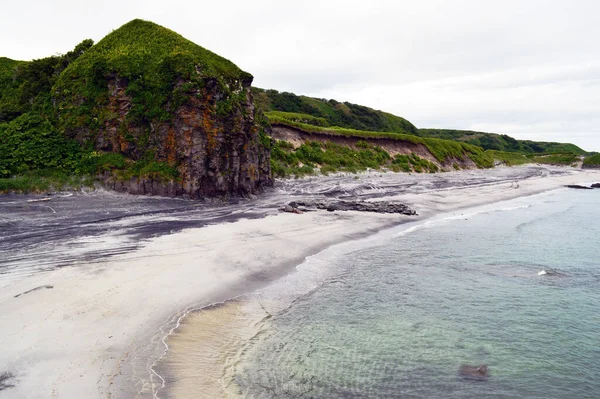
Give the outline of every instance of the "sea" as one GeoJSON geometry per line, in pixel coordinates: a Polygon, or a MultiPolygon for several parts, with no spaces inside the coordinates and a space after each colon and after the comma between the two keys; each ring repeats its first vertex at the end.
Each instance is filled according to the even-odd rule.
{"type": "Polygon", "coordinates": [[[438,216],[431,219],[402,225],[362,240],[338,245],[308,259],[292,274],[279,280],[255,295],[266,304],[279,303],[270,310],[254,336],[245,342],[228,377],[238,396],[255,398],[600,398],[600,190],[560,190],[438,216]],[[487,375],[482,378],[467,378],[458,371],[463,366],[488,365],[487,375]]]}

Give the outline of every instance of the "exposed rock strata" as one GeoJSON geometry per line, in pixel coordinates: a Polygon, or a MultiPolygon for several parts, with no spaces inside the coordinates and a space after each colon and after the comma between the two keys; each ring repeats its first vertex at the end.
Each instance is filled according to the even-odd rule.
{"type": "Polygon", "coordinates": [[[358,141],[366,141],[371,144],[379,146],[392,156],[399,154],[409,155],[413,153],[445,170],[455,170],[454,165],[458,165],[462,169],[476,169],[477,165],[468,157],[461,159],[449,157],[442,163],[434,157],[425,145],[407,141],[373,137],[369,138],[361,138],[338,135],[334,135],[323,133],[310,133],[285,125],[274,123],[272,125],[272,137],[278,140],[283,140],[292,143],[293,147],[298,147],[306,141],[315,141],[324,143],[331,142],[357,149],[356,145],[358,141]]]}

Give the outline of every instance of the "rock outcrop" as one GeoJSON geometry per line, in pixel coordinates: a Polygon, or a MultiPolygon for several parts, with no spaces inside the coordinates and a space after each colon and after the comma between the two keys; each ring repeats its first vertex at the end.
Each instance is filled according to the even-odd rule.
{"type": "Polygon", "coordinates": [[[138,194],[152,194],[196,198],[216,196],[245,195],[255,193],[272,184],[270,173],[270,154],[267,146],[270,129],[254,106],[250,86],[253,78],[229,61],[185,39],[174,32],[150,22],[134,20],[108,35],[67,68],[53,91],[53,100],[59,111],[59,122],[66,133],[84,145],[103,153],[111,152],[122,154],[132,166],[127,173],[117,170],[105,173],[101,179],[111,188],[138,194]]]}
{"type": "Polygon", "coordinates": [[[357,211],[364,212],[387,213],[391,213],[409,215],[416,215],[416,212],[406,205],[399,203],[394,203],[386,201],[375,201],[371,202],[363,201],[352,201],[336,200],[334,201],[294,201],[289,203],[284,209],[287,212],[293,212],[298,211],[302,212],[313,209],[327,210],[331,212],[336,211],[357,211]]]}
{"type": "Polygon", "coordinates": [[[459,376],[467,379],[484,380],[488,379],[489,373],[489,369],[487,365],[472,366],[470,365],[461,365],[458,372],[459,376]]]}
{"type": "Polygon", "coordinates": [[[587,190],[595,188],[593,186],[591,187],[579,185],[567,185],[564,187],[575,189],[582,189],[587,190]]]}

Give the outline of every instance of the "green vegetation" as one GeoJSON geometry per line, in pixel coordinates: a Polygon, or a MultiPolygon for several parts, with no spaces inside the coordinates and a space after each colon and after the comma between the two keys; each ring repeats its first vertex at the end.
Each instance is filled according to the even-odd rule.
{"type": "MultiPolygon", "coordinates": [[[[199,107],[221,115],[247,111],[241,104],[246,101],[246,92],[241,87],[250,83],[253,77],[225,59],[189,41],[173,31],[147,21],[133,20],[114,31],[95,45],[91,39],[84,40],[68,53],[26,62],[0,57],[0,192],[11,191],[32,192],[93,184],[91,176],[110,174],[119,179],[138,177],[167,181],[180,178],[174,165],[156,161],[150,137],[155,126],[171,120],[176,110],[189,101],[203,101],[199,107]],[[122,140],[135,149],[135,160],[119,153],[93,151],[97,135],[111,122],[117,123],[122,140]],[[111,104],[110,100],[120,96],[128,101],[127,110],[120,115],[119,104],[111,104]],[[205,96],[210,85],[219,88],[220,98],[205,96]],[[124,89],[123,93],[108,93],[124,89]]],[[[254,88],[253,95],[258,108],[264,110],[268,120],[257,113],[255,119],[263,128],[259,134],[261,143],[272,151],[272,169],[275,176],[302,176],[319,170],[323,173],[386,168],[396,171],[435,172],[440,169],[437,164],[414,154],[392,156],[378,145],[378,140],[392,140],[425,147],[439,164],[457,169],[470,159],[480,168],[492,167],[495,159],[512,166],[533,162],[572,166],[585,151],[575,145],[518,140],[506,135],[458,130],[418,129],[406,119],[360,105],[254,88]],[[271,140],[266,134],[269,124],[288,126],[323,138],[340,136],[357,140],[352,146],[310,140],[296,148],[285,142],[271,140]]],[[[585,159],[584,166],[600,167],[600,160],[597,154],[585,159]]]]}
{"type": "Polygon", "coordinates": [[[365,131],[334,127],[320,127],[291,121],[277,117],[270,117],[271,124],[281,124],[295,128],[307,133],[316,133],[320,135],[342,136],[349,137],[373,139],[388,139],[407,142],[424,145],[440,163],[445,163],[451,159],[455,159],[463,161],[469,158],[480,168],[488,168],[493,167],[493,158],[481,148],[464,143],[454,141],[431,138],[424,138],[411,135],[397,133],[365,131]]]}
{"type": "Polygon", "coordinates": [[[53,189],[58,190],[69,187],[75,188],[91,184],[91,177],[108,170],[117,170],[117,176],[126,179],[133,177],[150,177],[154,179],[172,180],[178,176],[176,170],[168,165],[150,160],[132,161],[117,153],[103,153],[84,150],[78,143],[58,131],[49,120],[32,113],[26,113],[8,123],[0,123],[0,192],[12,191],[31,192],[53,189]]]}
{"type": "MultiPolygon", "coordinates": [[[[135,20],[108,35],[96,45],[88,38],[66,54],[25,62],[0,57],[0,191],[14,190],[26,192],[81,184],[90,180],[83,176],[92,176],[111,170],[117,178],[146,177],[161,180],[177,179],[177,169],[165,163],[156,162],[152,149],[147,146],[138,160],[128,159],[121,154],[93,152],[94,133],[109,119],[114,117],[108,105],[108,82],[117,76],[128,83],[126,94],[132,98],[132,106],[126,120],[147,136],[150,122],[170,119],[173,114],[172,110],[193,93],[199,93],[207,77],[214,78],[214,82],[232,95],[217,102],[215,112],[231,112],[234,101],[245,100],[245,94],[230,83],[248,83],[252,76],[242,71],[229,61],[190,42],[174,32],[150,22],[135,20]],[[90,129],[89,142],[82,145],[64,134],[75,128],[90,129]],[[173,84],[183,79],[185,83],[178,86],[173,84]]],[[[139,141],[147,143],[147,137],[139,137],[139,141]]]]}
{"type": "MultiPolygon", "coordinates": [[[[386,132],[394,132],[408,134],[416,134],[417,130],[415,126],[405,119],[382,111],[377,111],[367,107],[346,102],[342,103],[335,100],[328,100],[296,95],[292,93],[253,88],[253,93],[256,104],[265,112],[274,111],[302,114],[324,119],[328,125],[358,130],[386,132]]],[[[291,119],[292,121],[301,122],[303,121],[291,119]]]]}
{"type": "Polygon", "coordinates": [[[330,125],[325,118],[312,116],[307,114],[287,112],[277,111],[270,111],[263,114],[271,120],[287,120],[298,123],[310,124],[310,125],[326,127],[330,125]]]}
{"type": "Polygon", "coordinates": [[[55,169],[65,172],[74,170],[81,155],[81,147],[74,141],[67,138],[56,129],[48,120],[36,115],[25,114],[8,123],[0,124],[0,177],[6,177],[42,169],[55,169]]]}
{"type": "Polygon", "coordinates": [[[578,155],[571,153],[566,153],[562,154],[546,154],[531,156],[532,161],[537,163],[554,165],[558,165],[567,166],[575,164],[579,159],[578,155]]]}
{"type": "Polygon", "coordinates": [[[524,154],[535,153],[572,153],[580,155],[587,154],[584,150],[572,144],[566,143],[542,142],[523,140],[517,140],[507,135],[463,130],[437,129],[418,129],[417,135],[424,137],[434,137],[443,139],[460,141],[481,147],[487,150],[491,150],[509,152],[516,152],[524,154]]]}
{"type": "Polygon", "coordinates": [[[537,153],[572,153],[580,155],[587,154],[584,150],[572,144],[564,143],[540,142],[525,140],[517,140],[507,135],[463,130],[437,129],[418,129],[404,118],[370,108],[349,103],[341,103],[335,100],[329,100],[300,96],[290,93],[259,89],[254,88],[253,93],[257,105],[263,109],[270,119],[280,121],[284,119],[295,122],[320,126],[335,126],[349,129],[379,132],[400,133],[463,142],[489,150],[509,152],[516,152],[524,154],[537,153]],[[309,117],[319,118],[318,124],[314,119],[309,117]]]}
{"type": "Polygon", "coordinates": [[[341,145],[333,142],[326,142],[308,141],[296,148],[291,144],[285,141],[275,140],[272,146],[272,154],[271,163],[273,174],[278,177],[294,176],[299,177],[316,173],[318,169],[323,174],[339,172],[349,172],[354,173],[370,169],[380,169],[385,168],[396,171],[424,173],[429,172],[433,173],[440,170],[436,164],[413,153],[406,155],[398,154],[394,157],[380,147],[361,140],[357,141],[354,146],[341,145]]]}
{"type": "Polygon", "coordinates": [[[33,111],[51,119],[53,113],[50,95],[51,89],[64,69],[91,47],[94,42],[88,38],[79,44],[71,51],[63,55],[52,56],[27,62],[11,60],[7,58],[0,58],[0,123],[12,120],[25,113],[33,111]]]}
{"type": "Polygon", "coordinates": [[[0,178],[0,193],[12,192],[29,193],[56,191],[71,189],[78,189],[86,186],[90,187],[93,186],[93,179],[88,175],[75,175],[58,170],[48,169],[43,170],[29,171],[14,177],[4,178],[0,178]]]}
{"type": "Polygon", "coordinates": [[[496,160],[500,161],[509,166],[513,166],[525,164],[532,163],[532,160],[522,154],[513,152],[509,152],[492,150],[485,151],[496,160]]]}
{"type": "MultiPolygon", "coordinates": [[[[96,130],[107,120],[114,119],[114,115],[107,111],[109,100],[107,82],[114,81],[116,77],[127,82],[125,94],[131,98],[131,108],[127,113],[127,123],[143,127],[146,135],[151,123],[170,121],[175,111],[194,94],[200,95],[207,79],[212,77],[223,93],[236,94],[245,98],[245,93],[238,93],[242,82],[250,82],[253,76],[241,70],[231,62],[199,46],[168,29],[150,22],[135,19],[109,34],[64,70],[53,89],[53,95],[57,102],[60,115],[59,126],[69,132],[83,126],[96,130]],[[231,82],[237,82],[237,87],[231,87],[231,82]]],[[[229,97],[217,105],[217,112],[230,112],[234,98],[229,97]]],[[[139,137],[139,143],[144,142],[144,137],[139,137]]]]}
{"type": "Polygon", "coordinates": [[[394,158],[391,165],[390,169],[396,172],[402,171],[405,172],[409,172],[413,170],[418,173],[428,172],[430,173],[434,173],[439,171],[439,167],[435,164],[423,158],[420,158],[416,153],[412,153],[409,155],[397,154],[394,158]]]}
{"type": "Polygon", "coordinates": [[[600,168],[600,153],[596,153],[598,154],[595,154],[585,158],[583,162],[583,166],[587,168],[600,168]]]}

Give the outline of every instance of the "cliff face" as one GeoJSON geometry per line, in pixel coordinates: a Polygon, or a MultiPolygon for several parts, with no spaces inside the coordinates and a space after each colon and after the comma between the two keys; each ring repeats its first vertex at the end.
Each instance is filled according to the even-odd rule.
{"type": "Polygon", "coordinates": [[[129,163],[140,166],[130,168],[136,173],[125,173],[119,170],[104,173],[103,179],[109,187],[138,194],[181,195],[197,198],[210,196],[245,195],[258,192],[271,184],[269,152],[264,142],[270,131],[261,114],[255,109],[250,88],[253,77],[228,61],[188,41],[175,33],[152,23],[135,20],[106,37],[66,69],[53,91],[54,104],[59,108],[59,123],[66,133],[84,145],[101,152],[112,152],[124,155],[129,163]]]}

